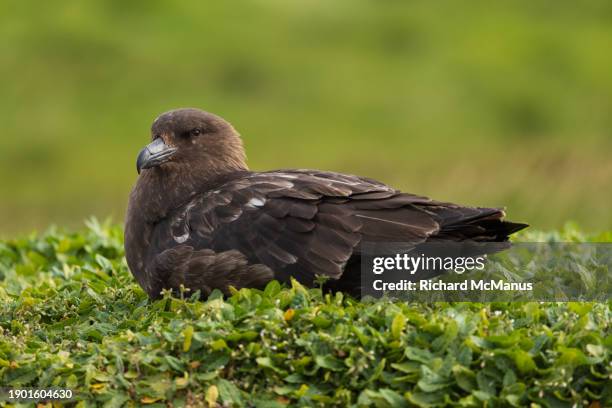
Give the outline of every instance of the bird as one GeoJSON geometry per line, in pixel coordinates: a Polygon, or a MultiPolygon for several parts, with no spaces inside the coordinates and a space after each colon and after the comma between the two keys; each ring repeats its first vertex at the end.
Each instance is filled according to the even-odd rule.
{"type": "Polygon", "coordinates": [[[233,289],[263,288],[272,280],[288,283],[293,279],[309,287],[316,285],[320,277],[326,279],[331,289],[353,293],[358,292],[362,245],[367,242],[408,242],[416,245],[431,242],[507,242],[511,234],[525,228],[528,224],[506,221],[504,209],[462,206],[400,191],[381,182],[365,177],[328,171],[305,169],[286,169],[258,172],[249,170],[241,137],[231,124],[219,116],[196,108],[181,108],[162,113],[151,125],[151,142],[138,153],[136,165],[138,176],[129,196],[124,232],[126,261],[135,279],[151,299],[158,299],[166,289],[175,292],[182,290],[199,291],[201,297],[206,298],[216,289],[229,296],[233,289]]]}

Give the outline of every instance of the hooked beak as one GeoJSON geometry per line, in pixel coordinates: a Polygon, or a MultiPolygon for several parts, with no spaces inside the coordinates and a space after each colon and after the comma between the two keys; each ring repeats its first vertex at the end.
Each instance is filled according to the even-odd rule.
{"type": "Polygon", "coordinates": [[[179,149],[166,145],[161,138],[157,138],[141,150],[137,158],[137,163],[136,163],[138,174],[140,174],[141,170],[158,166],[168,161],[175,153],[179,149]]]}

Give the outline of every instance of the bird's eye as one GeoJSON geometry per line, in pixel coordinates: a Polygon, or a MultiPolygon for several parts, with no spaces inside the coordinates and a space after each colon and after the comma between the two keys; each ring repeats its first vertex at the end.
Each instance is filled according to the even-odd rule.
{"type": "Polygon", "coordinates": [[[190,133],[191,136],[197,136],[201,134],[201,129],[197,128],[195,128],[191,130],[190,133]]]}

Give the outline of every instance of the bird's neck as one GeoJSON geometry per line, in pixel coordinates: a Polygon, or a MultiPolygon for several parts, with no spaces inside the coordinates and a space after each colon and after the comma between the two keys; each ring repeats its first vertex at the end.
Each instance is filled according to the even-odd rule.
{"type": "Polygon", "coordinates": [[[194,196],[210,190],[238,176],[249,172],[245,164],[244,166],[226,167],[222,170],[214,165],[198,171],[194,169],[185,169],[188,171],[168,171],[164,168],[153,168],[142,173],[137,182],[130,196],[130,204],[128,210],[138,211],[145,222],[153,224],[164,218],[171,212],[189,202],[194,196]]]}

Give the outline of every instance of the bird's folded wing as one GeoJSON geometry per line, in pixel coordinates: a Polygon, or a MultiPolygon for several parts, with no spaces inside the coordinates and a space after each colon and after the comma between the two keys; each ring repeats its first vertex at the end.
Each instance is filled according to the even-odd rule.
{"type": "Polygon", "coordinates": [[[271,268],[279,279],[286,280],[292,275],[303,282],[310,282],[317,274],[336,278],[340,277],[346,263],[357,251],[361,241],[407,242],[421,243],[440,229],[436,215],[422,208],[436,204],[427,198],[402,193],[376,181],[351,175],[305,170],[286,170],[264,173],[254,173],[228,182],[217,189],[198,196],[167,220],[166,235],[180,243],[185,243],[196,248],[210,248],[216,251],[238,250],[252,263],[261,263],[271,268]]]}

